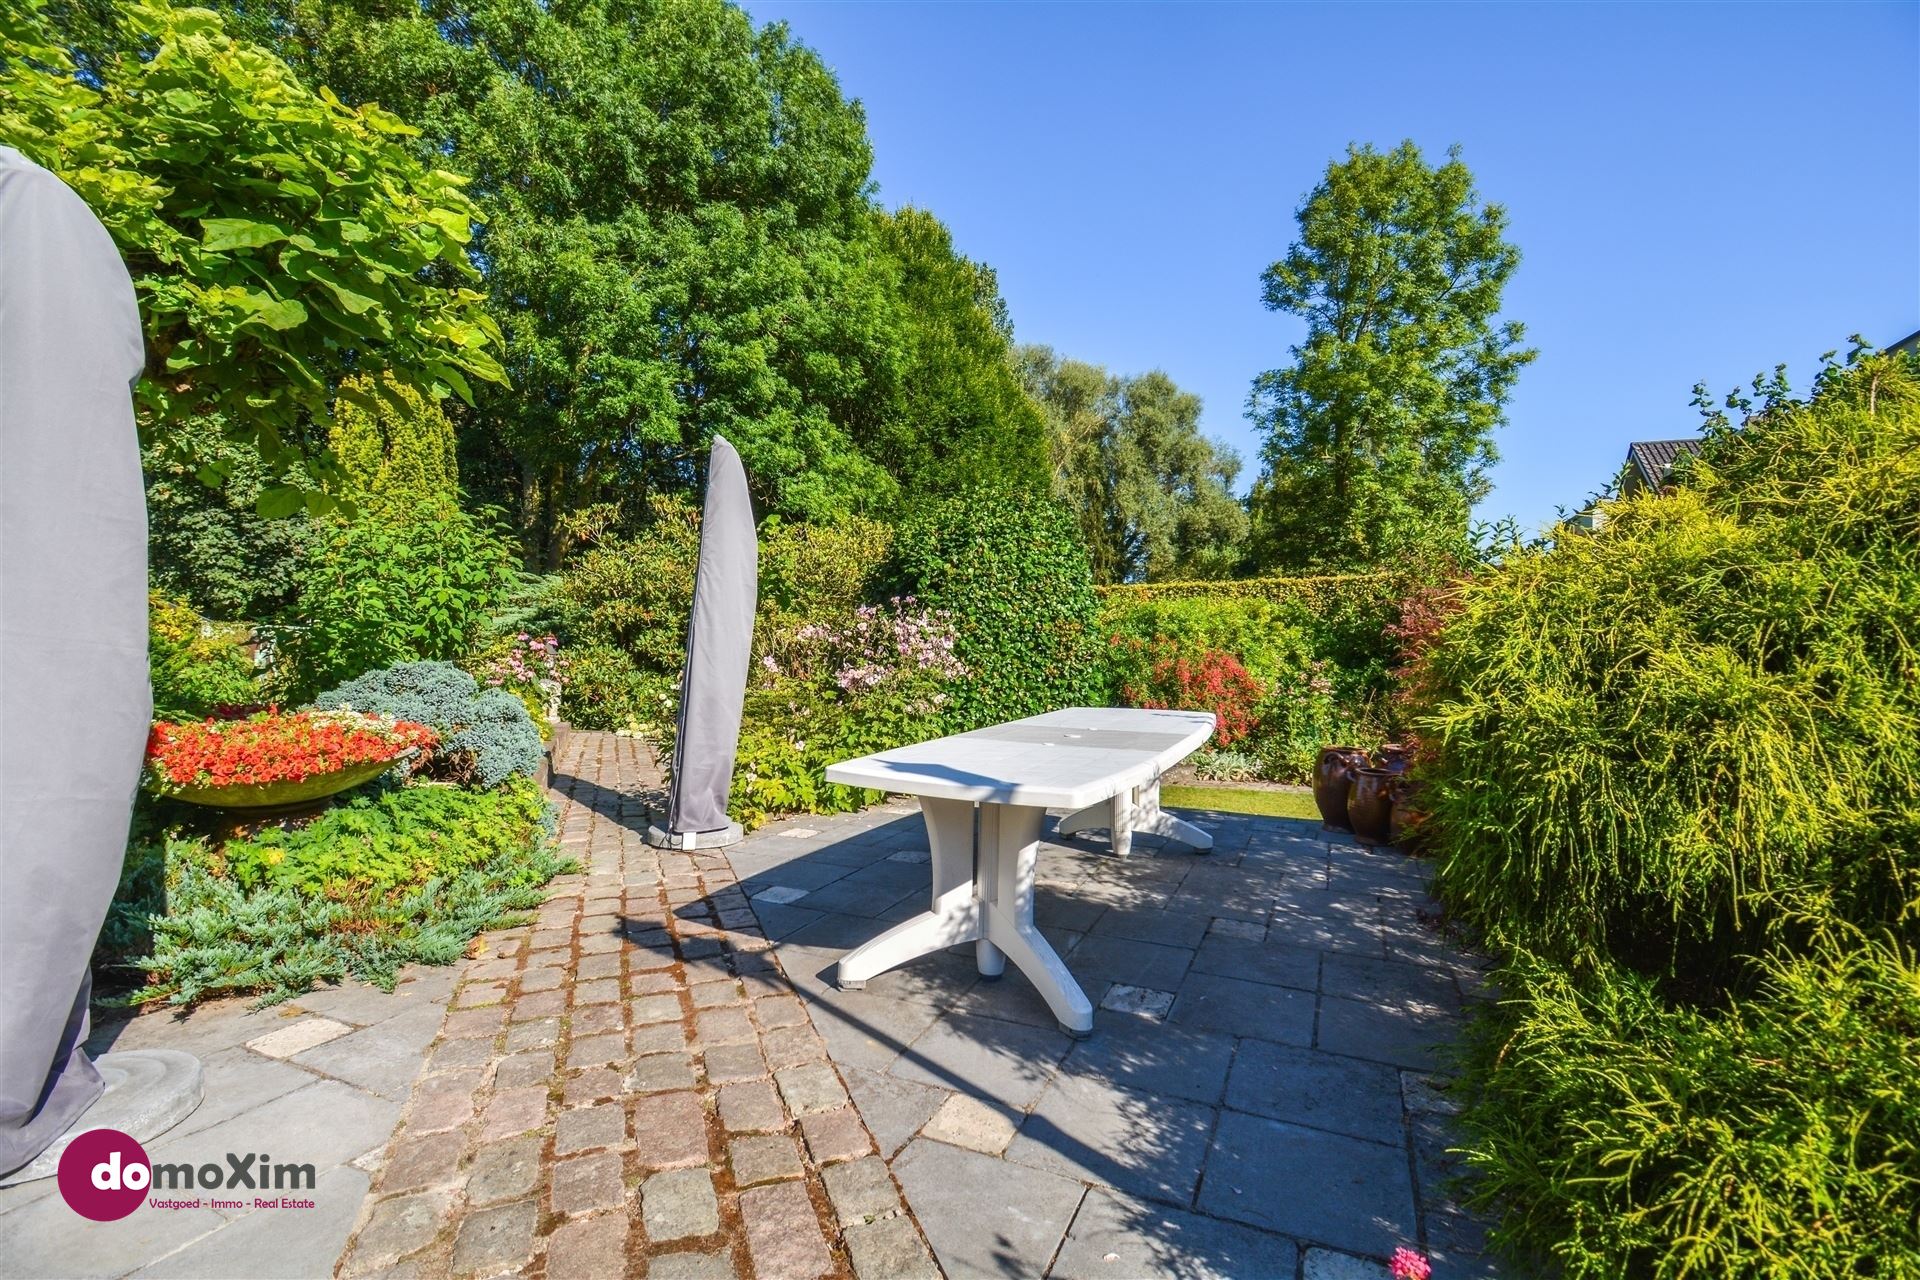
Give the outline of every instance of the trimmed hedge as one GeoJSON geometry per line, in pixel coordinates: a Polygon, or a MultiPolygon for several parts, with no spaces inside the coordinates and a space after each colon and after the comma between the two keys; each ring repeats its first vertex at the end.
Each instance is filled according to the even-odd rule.
{"type": "Polygon", "coordinates": [[[1202,597],[1219,598],[1257,598],[1314,610],[1335,609],[1374,600],[1382,592],[1395,596],[1400,575],[1383,573],[1292,576],[1275,575],[1242,579],[1210,579],[1102,585],[1094,588],[1103,604],[1202,597]]]}
{"type": "Polygon", "coordinates": [[[1072,515],[1053,502],[984,491],[953,496],[918,512],[899,528],[894,549],[894,571],[903,595],[914,595],[925,607],[950,612],[958,630],[957,655],[972,674],[956,688],[946,720],[949,732],[1104,700],[1105,684],[1096,625],[1099,611],[1087,553],[1072,515]]]}

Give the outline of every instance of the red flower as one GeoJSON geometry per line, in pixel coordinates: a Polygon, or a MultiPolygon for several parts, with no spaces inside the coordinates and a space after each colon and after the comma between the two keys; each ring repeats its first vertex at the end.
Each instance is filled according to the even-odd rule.
{"type": "Polygon", "coordinates": [[[426,725],[345,711],[323,711],[280,714],[271,710],[243,719],[184,723],[158,722],[151,728],[147,752],[149,778],[159,788],[190,786],[213,787],[299,781],[368,763],[392,761],[411,748],[431,749],[438,736],[426,725]]]}
{"type": "Polygon", "coordinates": [[[1178,653],[1155,661],[1146,688],[1126,687],[1122,693],[1131,704],[1154,709],[1206,709],[1216,714],[1215,745],[1224,748],[1251,735],[1258,725],[1257,707],[1264,693],[1259,683],[1231,653],[1208,650],[1197,659],[1178,653]]]}

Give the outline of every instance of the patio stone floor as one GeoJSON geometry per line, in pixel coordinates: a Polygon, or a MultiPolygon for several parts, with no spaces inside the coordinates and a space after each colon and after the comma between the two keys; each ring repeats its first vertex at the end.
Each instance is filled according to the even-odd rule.
{"type": "Polygon", "coordinates": [[[1450,1113],[1440,1053],[1482,991],[1479,965],[1438,934],[1421,861],[1331,840],[1313,823],[1211,813],[1197,815],[1217,841],[1209,855],[1139,837],[1128,860],[1111,856],[1104,834],[1042,844],[1035,917],[1097,1008],[1094,1035],[1075,1042],[1013,965],[995,982],[976,974],[971,944],[912,962],[847,992],[832,983],[839,955],[927,906],[930,870],[918,807],[898,801],[859,814],[795,819],[767,827],[729,852],[733,870],[948,1276],[1384,1278],[1393,1248],[1410,1244],[1431,1255],[1436,1278],[1494,1275],[1480,1225],[1448,1197],[1450,1113]]]}
{"type": "Polygon", "coordinates": [[[256,1011],[244,998],[207,1001],[184,1011],[160,1008],[129,1016],[98,1018],[87,1046],[92,1053],[159,1047],[193,1053],[202,1064],[204,1097],[198,1109],[145,1148],[156,1163],[221,1164],[226,1153],[268,1152],[278,1161],[313,1162],[316,1171],[311,1210],[252,1209],[250,1192],[229,1192],[234,1208],[140,1209],[117,1222],[86,1222],[65,1205],[52,1178],[0,1189],[0,1277],[227,1277],[253,1279],[326,1276],[346,1240],[375,1169],[412,1088],[427,1047],[438,1033],[459,973],[457,968],[417,966],[404,970],[392,994],[356,984],[315,991],[294,1002],[256,1011]]]}
{"type": "Polygon", "coordinates": [[[1420,862],[1331,841],[1307,823],[1201,813],[1217,844],[1206,856],[1140,837],[1129,860],[1112,858],[1102,836],[1042,846],[1037,918],[1098,1008],[1093,1036],[1072,1041],[1018,971],[984,982],[967,947],[914,961],[847,993],[831,984],[838,955],[924,908],[930,879],[925,830],[911,802],[773,824],[726,853],[661,852],[641,840],[659,773],[637,741],[576,732],[554,768],[563,846],[584,868],[557,881],[530,924],[482,936],[463,965],[406,970],[396,994],[348,985],[259,1012],[234,999],[103,1023],[91,1047],[174,1047],[199,1054],[208,1072],[204,1106],[149,1148],[156,1159],[216,1160],[223,1151],[263,1150],[317,1164],[314,1211],[141,1210],[115,1224],[84,1224],[61,1203],[51,1180],[0,1190],[0,1276],[483,1276],[916,1280],[937,1275],[1382,1280],[1396,1244],[1421,1246],[1439,1278],[1492,1275],[1479,1225],[1447,1198],[1449,1105],[1435,1056],[1481,991],[1479,967],[1433,931],[1420,862]]]}

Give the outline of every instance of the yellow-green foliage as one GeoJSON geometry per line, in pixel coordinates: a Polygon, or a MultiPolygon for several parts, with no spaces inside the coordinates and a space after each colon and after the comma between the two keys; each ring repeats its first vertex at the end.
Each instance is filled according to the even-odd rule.
{"type": "Polygon", "coordinates": [[[1738,431],[1717,431],[1678,492],[1613,504],[1597,534],[1564,533],[1551,552],[1520,554],[1470,581],[1419,673],[1426,793],[1443,897],[1505,957],[1498,1002],[1481,1007],[1467,1055],[1466,1123],[1477,1197],[1504,1214],[1496,1239],[1518,1255],[1546,1255],[1567,1278],[1920,1278],[1920,900],[1920,389],[1904,361],[1870,357],[1855,369],[1828,371],[1811,403],[1776,405],[1738,431]]]}
{"type": "MultiPolygon", "coordinates": [[[[60,176],[97,215],[134,273],[151,373],[134,387],[146,435],[166,454],[197,464],[185,426],[205,417],[257,451],[275,479],[258,498],[263,515],[290,515],[305,497],[324,505],[298,467],[308,418],[324,418],[338,380],[379,368],[415,388],[470,397],[472,380],[505,383],[499,327],[486,310],[468,248],[479,213],[458,175],[424,164],[417,130],[373,103],[349,108],[324,87],[308,87],[275,53],[232,37],[212,9],[157,0],[123,0],[90,8],[112,16],[123,37],[78,72],[57,33],[73,6],[9,0],[0,29],[0,144],[11,145],[60,176]]],[[[307,457],[311,468],[324,474],[324,458],[307,457]]]]}
{"type": "Polygon", "coordinates": [[[258,697],[254,664],[243,644],[248,629],[230,624],[208,624],[183,600],[156,590],[149,594],[149,662],[155,717],[159,719],[199,718],[221,704],[248,704],[258,697]]]}
{"type": "Polygon", "coordinates": [[[892,551],[893,529],[882,522],[849,516],[833,523],[789,524],[770,518],[760,530],[760,616],[756,630],[782,622],[802,622],[848,614],[873,597],[875,580],[892,551]]]}
{"type": "Polygon", "coordinates": [[[1911,375],[1884,361],[1864,372],[1831,380],[1812,406],[1788,406],[1712,443],[1689,489],[1612,505],[1603,528],[1474,578],[1429,658],[1432,695],[1421,726],[1434,760],[1426,772],[1445,895],[1495,939],[1580,966],[1609,955],[1651,971],[1710,967],[1757,945],[1762,928],[1790,913],[1838,914],[1866,925],[1910,919],[1920,892],[1920,614],[1920,405],[1911,375]]]}
{"type": "Polygon", "coordinates": [[[1840,931],[1799,956],[1777,953],[1765,960],[1754,997],[1712,1014],[1668,1003],[1648,979],[1617,973],[1600,982],[1574,983],[1560,967],[1523,956],[1500,974],[1508,1012],[1479,1027],[1478,1069],[1466,1082],[1498,1099],[1467,1111],[1465,1140],[1483,1202],[1508,1211],[1494,1239],[1551,1256],[1565,1280],[1727,1280],[1734,1277],[1805,1280],[1859,1277],[1911,1280],[1920,1273],[1920,979],[1911,950],[1840,931]]]}
{"type": "Polygon", "coordinates": [[[377,397],[373,379],[363,376],[345,380],[335,403],[328,444],[345,474],[351,495],[383,518],[400,521],[444,515],[458,506],[458,476],[453,428],[438,402],[385,374],[377,397]]]}

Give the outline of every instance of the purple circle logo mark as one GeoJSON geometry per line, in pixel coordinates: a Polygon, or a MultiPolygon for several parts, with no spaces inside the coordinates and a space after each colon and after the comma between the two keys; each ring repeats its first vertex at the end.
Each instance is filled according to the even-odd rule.
{"type": "Polygon", "coordinates": [[[151,1182],[151,1166],[144,1148],[129,1136],[116,1130],[102,1128],[83,1133],[73,1139],[60,1156],[56,1178],[61,1195],[74,1211],[89,1219],[102,1222],[118,1220],[130,1214],[144,1199],[151,1182]]]}

